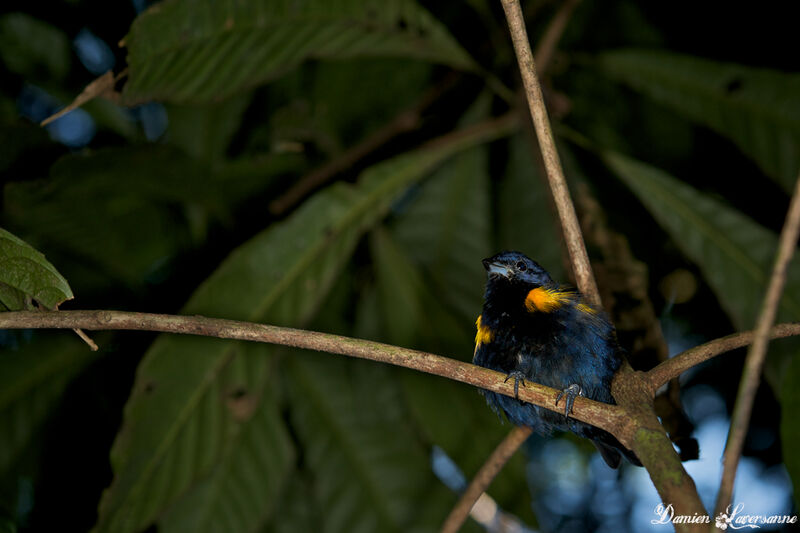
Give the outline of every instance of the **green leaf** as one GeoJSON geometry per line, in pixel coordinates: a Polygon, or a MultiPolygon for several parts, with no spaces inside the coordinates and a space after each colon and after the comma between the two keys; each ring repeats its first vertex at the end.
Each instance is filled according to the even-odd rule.
{"type": "Polygon", "coordinates": [[[421,266],[447,306],[455,311],[459,318],[471,324],[480,312],[485,274],[481,260],[493,254],[490,239],[488,150],[484,145],[459,155],[438,171],[418,190],[407,209],[399,212],[395,230],[398,241],[416,263],[421,266]]]}
{"type": "Polygon", "coordinates": [[[64,333],[54,336],[42,336],[17,350],[7,349],[0,351],[0,474],[14,465],[17,458],[26,448],[53,408],[67,385],[96,355],[79,339],[74,335],[64,333]]]}
{"type": "Polygon", "coordinates": [[[244,113],[251,100],[252,94],[236,95],[222,102],[216,102],[204,105],[176,105],[168,106],[169,128],[167,134],[168,141],[172,144],[180,147],[188,154],[198,159],[207,160],[214,164],[222,160],[233,136],[239,128],[244,113]]]}
{"type": "Polygon", "coordinates": [[[370,249],[375,272],[377,296],[381,308],[377,316],[384,318],[382,322],[385,340],[392,344],[409,347],[414,346],[416,341],[421,337],[421,329],[431,320],[423,308],[421,292],[425,290],[418,272],[399,249],[385,230],[378,228],[370,234],[370,249]]]}
{"type": "Polygon", "coordinates": [[[328,129],[338,133],[340,141],[346,146],[361,140],[370,133],[385,125],[388,120],[420,99],[431,80],[432,65],[411,59],[395,58],[362,58],[345,61],[320,62],[314,66],[313,81],[309,89],[310,102],[314,107],[314,113],[328,125],[328,129]]]}
{"type": "MultiPolygon", "coordinates": [[[[486,403],[476,388],[426,374],[411,372],[402,372],[399,377],[403,392],[403,400],[412,414],[416,427],[427,443],[440,447],[461,470],[468,480],[472,479],[495,448],[508,434],[514,426],[499,418],[486,403]]],[[[488,493],[504,511],[513,513],[529,525],[535,524],[531,503],[532,497],[526,477],[526,464],[529,460],[524,453],[517,453],[511,458],[491,484],[488,493]]]]}
{"type": "MultiPolygon", "coordinates": [[[[96,531],[135,532],[156,521],[180,496],[221,468],[216,484],[235,477],[224,473],[228,454],[236,454],[247,431],[226,404],[225,371],[235,363],[242,343],[190,337],[161,336],[146,354],[138,370],[136,382],[125,410],[125,421],[111,452],[115,479],[102,498],[96,531]]],[[[183,311],[188,314],[201,314],[284,325],[303,325],[315,314],[364,231],[382,218],[397,195],[451,155],[507,132],[514,125],[507,122],[453,136],[433,147],[412,152],[374,166],[363,174],[357,186],[339,183],[315,195],[285,221],[271,227],[236,249],[193,295],[183,311]]],[[[237,509],[241,515],[236,523],[257,524],[259,509],[236,508],[234,503],[241,485],[226,489],[220,487],[212,492],[221,501],[206,504],[218,509],[237,509]]],[[[259,396],[267,379],[258,377],[260,371],[250,371],[254,381],[247,393],[259,396]]],[[[265,346],[261,358],[271,365],[274,348],[265,346]]],[[[263,502],[269,494],[252,495],[263,502]]],[[[232,526],[224,531],[239,531],[232,526]]]]}
{"type": "MultiPolygon", "coordinates": [[[[289,395],[293,406],[292,423],[305,451],[306,460],[314,475],[314,494],[325,520],[326,531],[335,532],[408,531],[413,526],[419,529],[423,527],[418,518],[433,493],[445,490],[427,466],[429,460],[425,450],[408,425],[398,387],[390,377],[394,370],[386,366],[316,354],[297,354],[289,365],[289,395]],[[371,404],[369,409],[362,408],[367,403],[371,404]]],[[[436,523],[428,523],[426,530],[432,530],[436,523]]]]}
{"type": "Polygon", "coordinates": [[[130,103],[152,99],[180,102],[217,100],[241,90],[271,80],[309,59],[343,59],[357,57],[407,57],[442,63],[458,69],[474,70],[475,64],[442,25],[425,10],[411,0],[354,0],[332,3],[325,0],[307,0],[301,5],[286,1],[254,0],[239,2],[175,0],[154,5],[135,20],[127,37],[129,78],[123,93],[124,100],[130,103]]]}
{"type": "MultiPolygon", "coordinates": [[[[699,191],[656,168],[613,152],[603,152],[602,157],[611,170],[632,190],[664,229],[668,232],[681,250],[698,265],[723,307],[739,330],[754,328],[772,269],[778,241],[777,235],[723,202],[699,191]]],[[[796,258],[790,265],[785,289],[779,309],[779,320],[800,320],[800,263],[796,258]]]]}
{"type": "Polygon", "coordinates": [[[30,297],[47,309],[53,309],[63,302],[74,297],[67,282],[44,256],[29,245],[0,227],[0,306],[6,310],[20,310],[33,307],[25,300],[30,297]]]}
{"type": "Polygon", "coordinates": [[[313,475],[302,469],[300,469],[293,474],[284,491],[279,506],[281,510],[281,519],[272,522],[262,529],[260,533],[295,533],[299,531],[315,531],[323,522],[323,518],[318,513],[320,506],[315,500],[313,488],[314,484],[313,475]]]}
{"type": "MultiPolygon", "coordinates": [[[[403,343],[408,346],[420,345],[468,361],[472,355],[473,320],[455,320],[442,307],[441,298],[446,295],[442,290],[432,293],[427,291],[418,272],[409,259],[385,231],[374,231],[371,242],[376,274],[376,302],[372,303],[368,294],[362,304],[366,307],[359,316],[365,318],[377,315],[383,332],[380,340],[403,343]]],[[[369,380],[372,388],[395,387],[400,383],[403,403],[409,411],[411,420],[427,447],[440,446],[469,477],[475,474],[486,458],[507,433],[511,427],[502,423],[475,388],[422,373],[398,370],[390,375],[387,381],[369,380]]],[[[505,510],[517,513],[523,519],[531,521],[530,495],[525,477],[524,456],[516,455],[492,484],[490,493],[505,510]]],[[[447,509],[453,503],[441,502],[441,509],[447,509]]],[[[479,313],[480,306],[473,313],[479,313]]]]}
{"type": "MultiPolygon", "coordinates": [[[[481,260],[493,254],[491,239],[489,157],[488,146],[478,146],[452,159],[415,191],[407,206],[398,208],[393,232],[399,243],[416,265],[421,266],[434,290],[441,295],[442,302],[458,319],[471,326],[481,309],[485,273],[481,260]]],[[[489,93],[482,93],[459,120],[463,127],[489,116],[491,101],[489,93]]]]}
{"type": "Polygon", "coordinates": [[[143,283],[145,276],[179,251],[187,249],[203,237],[206,220],[211,214],[220,212],[218,187],[210,181],[207,169],[175,150],[157,147],[129,147],[102,150],[84,155],[71,155],[56,161],[47,180],[9,184],[5,190],[5,213],[11,222],[37,241],[75,261],[79,267],[93,269],[95,280],[90,276],[86,284],[96,283],[105,275],[134,286],[143,283]]]}
{"type": "Polygon", "coordinates": [[[229,222],[236,218],[237,210],[241,203],[259,197],[274,188],[279,179],[287,175],[298,176],[308,169],[308,164],[303,155],[292,153],[269,153],[262,155],[242,157],[232,161],[223,162],[215,168],[211,178],[213,187],[217,192],[220,204],[224,207],[222,217],[229,222]]]}
{"type": "Polygon", "coordinates": [[[767,69],[758,69],[735,64],[723,63],[665,52],[645,50],[622,50],[600,54],[597,64],[610,76],[629,85],[661,103],[712,129],[731,140],[769,175],[778,181],[787,191],[791,191],[800,169],[800,74],[789,74],[767,69]]]}
{"type": "MultiPolygon", "coordinates": [[[[219,381],[222,385],[222,394],[233,418],[243,422],[228,449],[223,453],[218,465],[196,483],[170,507],[160,521],[159,531],[169,532],[214,533],[222,531],[252,531],[271,516],[278,509],[277,500],[289,478],[294,462],[294,447],[274,402],[261,400],[257,395],[264,385],[256,381],[264,376],[269,359],[269,348],[255,344],[242,344],[240,354],[224,369],[219,381]],[[220,492],[230,493],[234,497],[220,496],[220,492]]],[[[271,371],[272,386],[278,377],[271,371]]]]}
{"type": "Polygon", "coordinates": [[[7,69],[22,76],[29,81],[50,82],[63,79],[70,70],[70,43],[65,33],[52,25],[23,13],[11,13],[0,17],[0,57],[7,69]]]}

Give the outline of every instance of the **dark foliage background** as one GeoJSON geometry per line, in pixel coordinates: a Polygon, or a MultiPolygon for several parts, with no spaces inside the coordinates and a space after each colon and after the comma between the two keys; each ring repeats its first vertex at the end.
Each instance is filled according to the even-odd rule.
{"type": "MultiPolygon", "coordinates": [[[[504,248],[521,249],[566,282],[568,270],[519,87],[516,64],[499,2],[269,0],[132,2],[7,0],[0,16],[0,225],[42,252],[67,279],[76,297],[61,308],[105,308],[196,314],[297,326],[394,343],[469,360],[484,280],[480,259],[504,248]],[[43,129],[35,124],[66,104],[99,74],[128,67],[118,103],[99,98],[43,129]],[[345,158],[354,145],[377,139],[373,146],[289,208],[277,213],[270,205],[315,170],[345,158]],[[511,111],[520,121],[492,122],[511,111]]],[[[96,355],[67,333],[0,331],[0,531],[427,531],[437,528],[454,502],[462,473],[469,478],[508,431],[471,387],[416,373],[338,357],[213,340],[124,333],[92,335],[102,347],[96,355]]],[[[707,339],[753,327],[800,159],[800,88],[791,4],[771,1],[743,10],[718,2],[645,3],[620,1],[579,3],[548,69],[541,72],[567,175],[580,209],[604,296],[635,362],[646,364],[654,330],[661,329],[672,354],[707,339]],[[611,234],[617,247],[602,245],[611,234]]],[[[640,531],[649,526],[657,498],[643,469],[610,472],[585,442],[559,435],[552,439],[534,437],[496,480],[489,493],[501,510],[484,524],[497,531],[511,523],[548,531],[640,531]]],[[[797,366],[791,341],[772,344],[766,381],[757,399],[736,496],[754,514],[795,514],[791,480],[799,479],[797,366]]],[[[733,352],[683,376],[684,403],[701,444],[701,459],[688,467],[710,507],[743,356],[733,352]]],[[[523,3],[535,46],[561,3],[544,0],[523,3]]],[[[800,321],[800,267],[792,265],[780,319],[800,321]]]]}

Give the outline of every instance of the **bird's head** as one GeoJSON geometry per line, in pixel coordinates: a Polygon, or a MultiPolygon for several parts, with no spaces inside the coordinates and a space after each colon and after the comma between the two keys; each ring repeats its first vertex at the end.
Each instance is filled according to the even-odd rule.
{"type": "Polygon", "coordinates": [[[488,275],[488,284],[498,286],[515,286],[519,288],[528,290],[538,287],[550,285],[553,281],[547,272],[540,265],[523,254],[515,251],[505,251],[482,261],[488,275]]]}
{"type": "Polygon", "coordinates": [[[484,298],[483,321],[488,327],[498,326],[498,320],[507,320],[522,316],[528,316],[532,313],[544,312],[548,313],[557,310],[570,301],[573,293],[568,291],[562,291],[546,271],[537,263],[520,252],[507,251],[483,260],[483,264],[487,271],[488,277],[484,298]]]}

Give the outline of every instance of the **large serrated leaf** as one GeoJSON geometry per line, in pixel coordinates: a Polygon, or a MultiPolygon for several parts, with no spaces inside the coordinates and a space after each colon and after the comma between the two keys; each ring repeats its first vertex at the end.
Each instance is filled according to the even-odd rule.
{"type": "Polygon", "coordinates": [[[306,60],[315,58],[338,59],[357,57],[407,57],[443,63],[459,69],[473,69],[475,64],[441,24],[412,0],[352,0],[341,2],[322,0],[307,0],[303,2],[256,0],[229,2],[174,0],[160,3],[146,11],[135,20],[127,37],[129,78],[122,96],[129,102],[157,99],[179,102],[216,100],[274,78],[306,60]]]}
{"type": "MultiPolygon", "coordinates": [[[[778,236],[728,205],[697,190],[658,169],[613,152],[605,152],[602,156],[606,163],[639,198],[687,256],[697,263],[721,304],[738,330],[752,329],[755,325],[767,287],[778,244],[778,236]]],[[[799,426],[793,410],[799,403],[796,384],[800,374],[800,365],[796,364],[797,344],[787,344],[783,340],[778,346],[774,341],[770,346],[771,358],[766,362],[765,375],[782,401],[781,437],[786,449],[794,445],[799,426]]],[[[800,321],[800,262],[796,255],[788,269],[786,283],[780,303],[778,321],[800,321]]],[[[784,456],[790,475],[796,484],[800,478],[800,464],[792,453],[784,456]]]]}
{"type": "MultiPolygon", "coordinates": [[[[409,412],[410,419],[425,444],[430,448],[438,445],[469,476],[473,475],[511,427],[503,425],[474,387],[415,372],[397,370],[390,375],[390,384],[384,385],[395,387],[400,383],[403,403],[409,412]]],[[[443,308],[437,298],[442,292],[428,293],[423,286],[421,276],[409,259],[385,232],[377,231],[371,241],[376,273],[376,304],[371,304],[367,296],[362,304],[368,307],[360,316],[368,316],[370,305],[377,305],[385,338],[391,342],[413,339],[426,346],[436,346],[442,353],[449,353],[460,359],[469,359],[472,354],[471,336],[474,330],[473,320],[454,320],[443,308]]],[[[524,457],[519,453],[493,482],[489,492],[505,510],[516,513],[525,520],[532,521],[530,497],[525,478],[524,457]]],[[[372,380],[372,386],[385,386],[372,380]]]]}
{"type": "Polygon", "coordinates": [[[292,411],[292,423],[306,453],[305,458],[314,475],[313,493],[325,519],[325,531],[340,532],[407,531],[412,530],[433,531],[439,521],[420,524],[420,517],[433,496],[446,490],[434,477],[431,470],[419,467],[428,463],[427,454],[408,424],[397,382],[390,378],[394,370],[385,366],[315,354],[303,354],[292,359],[288,369],[290,399],[295,407],[292,411]],[[368,402],[370,409],[362,408],[368,402]]]}
{"type": "MultiPolygon", "coordinates": [[[[90,154],[72,155],[60,159],[53,167],[47,180],[9,184],[5,190],[4,206],[6,215],[12,222],[56,252],[73,259],[82,268],[95,268],[94,278],[106,275],[132,285],[143,284],[145,275],[179,250],[189,248],[193,234],[202,234],[203,220],[211,213],[219,211],[217,190],[209,179],[208,172],[199,164],[176,151],[163,148],[128,147],[102,150],[90,154]]],[[[87,284],[98,283],[90,275],[87,284]]]]}
{"type": "MultiPolygon", "coordinates": [[[[606,163],[638,197],[660,224],[673,238],[678,247],[700,267],[707,281],[737,328],[742,330],[754,327],[772,269],[778,241],[777,235],[728,205],[698,190],[654,167],[613,152],[603,152],[602,157],[606,163]]],[[[780,305],[779,320],[800,320],[800,262],[796,258],[790,265],[785,290],[780,305]]]]}
{"type": "Polygon", "coordinates": [[[258,382],[266,375],[274,385],[278,379],[275,372],[265,371],[265,366],[270,362],[268,346],[255,344],[241,344],[242,352],[226,367],[220,377],[226,405],[234,419],[243,421],[227,453],[223,454],[219,465],[181,496],[159,521],[159,530],[166,532],[216,533],[222,531],[253,531],[276,510],[276,502],[294,466],[294,447],[273,401],[261,401],[256,391],[263,391],[263,383],[258,382]],[[236,495],[222,498],[219,493],[236,495]]]}
{"type": "Polygon", "coordinates": [[[418,265],[422,266],[449,306],[456,311],[461,320],[473,320],[480,310],[485,275],[481,260],[493,254],[490,239],[488,151],[485,147],[477,147],[455,158],[442,168],[416,192],[416,197],[406,211],[401,212],[395,229],[398,240],[418,265]]]}
{"type": "Polygon", "coordinates": [[[67,282],[43,254],[9,232],[0,227],[0,310],[21,310],[31,307],[30,299],[34,300],[46,308],[53,309],[63,302],[74,297],[67,282]]]}
{"type": "Polygon", "coordinates": [[[66,386],[96,355],[74,335],[61,334],[56,336],[43,336],[16,351],[5,349],[0,352],[0,474],[14,464],[15,460],[29,444],[31,439],[56,403],[66,386]]]}
{"type": "MultiPolygon", "coordinates": [[[[445,305],[454,311],[457,318],[471,324],[481,308],[485,273],[480,260],[493,254],[490,231],[491,225],[490,202],[489,152],[486,146],[478,146],[454,158],[445,165],[415,192],[407,207],[398,210],[393,234],[415,264],[421,266],[432,284],[443,297],[445,305]]],[[[460,121],[461,126],[473,123],[489,115],[491,99],[487,93],[483,93],[472,104],[460,121]]]]}
{"type": "Polygon", "coordinates": [[[790,191],[800,169],[800,74],[790,74],[664,52],[645,50],[621,50],[602,54],[597,59],[600,67],[610,76],[629,85],[665,105],[712,129],[731,140],[769,175],[790,191]]]}
{"type": "MultiPolygon", "coordinates": [[[[233,411],[226,407],[230,391],[223,386],[223,374],[236,360],[240,343],[192,337],[160,336],[140,364],[134,388],[125,410],[125,421],[111,452],[116,479],[103,496],[96,531],[128,532],[141,530],[159,518],[184,493],[208,478],[213,470],[226,467],[225,457],[244,444],[239,435],[247,433],[233,411]]],[[[508,121],[463,133],[433,147],[412,152],[367,169],[356,187],[339,183],[315,195],[285,221],[266,230],[233,252],[191,298],[183,312],[288,325],[303,325],[313,316],[342,268],[349,259],[361,234],[384,215],[396,195],[454,153],[507,132],[513,124],[508,121]]],[[[217,499],[237,498],[236,490],[214,490],[217,499]]],[[[246,393],[258,396],[262,392],[256,379],[246,393]]],[[[232,478],[224,473],[214,474],[220,483],[232,478]]],[[[262,346],[264,360],[275,349],[262,346]]],[[[211,502],[219,509],[231,509],[232,505],[211,502]]],[[[239,513],[259,512],[240,508],[239,513]]],[[[249,519],[236,522],[251,523],[249,519]]]]}

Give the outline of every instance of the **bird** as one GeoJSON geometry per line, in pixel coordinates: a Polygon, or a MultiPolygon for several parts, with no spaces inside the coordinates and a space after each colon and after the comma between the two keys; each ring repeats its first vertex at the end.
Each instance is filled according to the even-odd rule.
{"type": "Polygon", "coordinates": [[[564,399],[564,413],[558,412],[490,391],[482,390],[487,402],[498,414],[503,413],[510,422],[519,426],[526,426],[543,435],[550,435],[554,431],[570,431],[593,442],[609,467],[618,469],[623,455],[631,464],[642,466],[634,452],[626,448],[610,433],[570,417],[575,398],[581,396],[609,404],[615,404],[611,391],[611,381],[623,362],[624,352],[617,342],[615,329],[603,312],[588,304],[579,292],[556,283],[544,268],[521,252],[504,251],[482,261],[488,274],[482,311],[477,320],[473,364],[507,374],[505,380],[514,379],[515,396],[527,380],[560,390],[555,402],[556,406],[564,399]]]}

